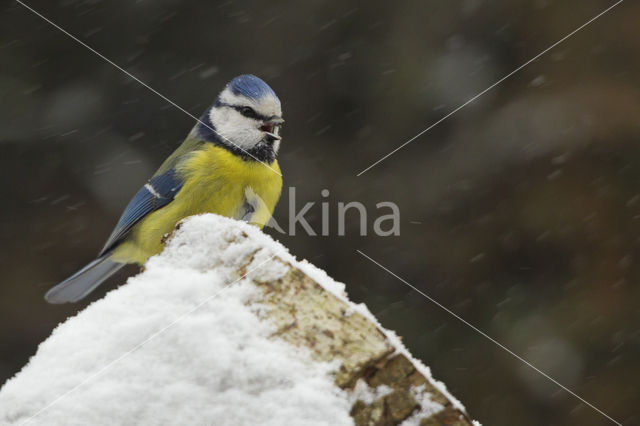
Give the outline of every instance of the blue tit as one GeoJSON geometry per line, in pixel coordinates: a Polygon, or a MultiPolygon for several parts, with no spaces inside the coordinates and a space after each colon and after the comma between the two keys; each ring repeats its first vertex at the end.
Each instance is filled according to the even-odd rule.
{"type": "Polygon", "coordinates": [[[283,123],[280,100],[272,89],[261,79],[252,75],[241,75],[229,82],[174,153],[168,157],[153,176],[135,195],[125,209],[121,217],[97,258],[79,271],[47,292],[45,298],[50,303],[75,302],[83,298],[125,264],[132,263],[143,265],[150,256],[160,253],[163,248],[162,237],[173,230],[177,222],[186,217],[202,213],[213,213],[253,223],[262,228],[270,219],[281,192],[282,178],[276,157],[280,146],[280,129],[283,123]]]}

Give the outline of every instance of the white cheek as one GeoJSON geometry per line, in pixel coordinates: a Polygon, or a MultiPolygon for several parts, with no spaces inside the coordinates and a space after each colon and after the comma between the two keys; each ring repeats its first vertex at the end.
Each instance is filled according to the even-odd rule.
{"type": "Polygon", "coordinates": [[[263,133],[257,127],[257,123],[253,120],[243,116],[233,109],[227,108],[212,108],[210,114],[210,119],[218,134],[229,143],[231,143],[244,149],[250,149],[256,145],[263,137],[263,133]]]}

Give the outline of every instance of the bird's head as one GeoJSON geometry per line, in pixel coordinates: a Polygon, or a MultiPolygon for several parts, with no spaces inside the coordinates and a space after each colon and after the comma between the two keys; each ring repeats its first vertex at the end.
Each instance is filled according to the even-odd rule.
{"type": "MultiPolygon", "coordinates": [[[[230,149],[248,153],[262,161],[274,159],[277,153],[281,139],[280,130],[283,123],[280,101],[274,91],[261,79],[253,75],[242,75],[235,78],[228,83],[203,118],[206,124],[215,130],[215,135],[209,134],[230,149]]],[[[201,128],[201,133],[206,137],[208,128],[201,128]]]]}

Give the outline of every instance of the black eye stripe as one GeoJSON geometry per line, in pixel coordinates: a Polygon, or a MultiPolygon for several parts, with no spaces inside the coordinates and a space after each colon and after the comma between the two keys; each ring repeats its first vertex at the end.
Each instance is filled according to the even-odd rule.
{"type": "Polygon", "coordinates": [[[233,108],[237,110],[239,112],[244,116],[246,117],[264,121],[268,119],[260,114],[258,114],[253,108],[249,107],[234,106],[233,108]]]}
{"type": "Polygon", "coordinates": [[[234,109],[244,116],[248,118],[264,121],[268,121],[270,117],[267,117],[258,113],[252,108],[248,106],[241,106],[228,104],[220,102],[217,105],[229,107],[234,109]]]}

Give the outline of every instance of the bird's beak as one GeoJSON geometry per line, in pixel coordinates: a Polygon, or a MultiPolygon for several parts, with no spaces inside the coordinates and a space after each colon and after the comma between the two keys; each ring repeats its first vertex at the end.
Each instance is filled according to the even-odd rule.
{"type": "Polygon", "coordinates": [[[284,119],[278,116],[274,116],[269,118],[269,120],[265,122],[261,128],[264,131],[267,138],[270,142],[277,140],[281,140],[281,136],[279,134],[280,126],[284,123],[284,119]]]}
{"type": "Polygon", "coordinates": [[[265,134],[270,143],[271,142],[283,139],[279,135],[275,133],[275,130],[272,134],[272,132],[265,132],[265,134]]]}
{"type": "Polygon", "coordinates": [[[274,116],[270,118],[268,122],[274,125],[281,125],[286,121],[282,118],[277,116],[274,116]]]}

